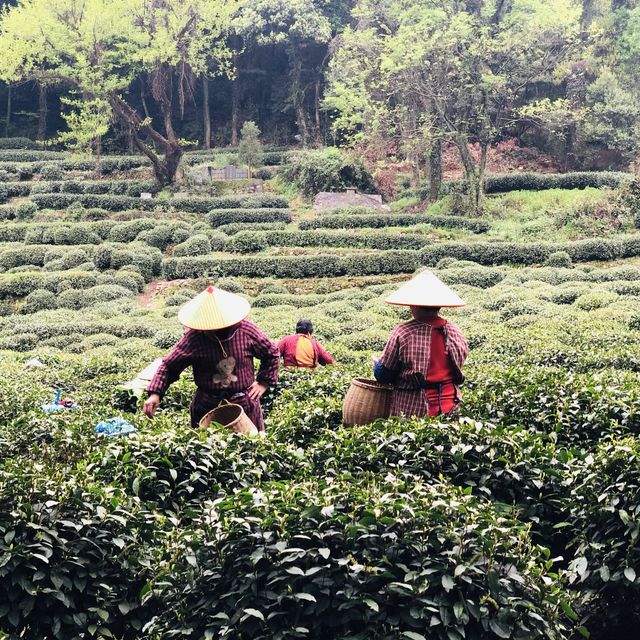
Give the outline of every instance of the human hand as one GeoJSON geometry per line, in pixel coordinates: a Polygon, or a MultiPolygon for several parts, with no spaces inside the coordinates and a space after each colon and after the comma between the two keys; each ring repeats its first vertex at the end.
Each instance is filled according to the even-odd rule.
{"type": "Polygon", "coordinates": [[[373,365],[376,365],[379,360],[379,356],[378,355],[374,353],[375,354],[371,354],[371,361],[373,365]]]}
{"type": "Polygon", "coordinates": [[[264,394],[267,391],[268,387],[256,381],[254,381],[247,391],[247,396],[252,400],[259,400],[264,394]]]}
{"type": "Polygon", "coordinates": [[[161,401],[160,395],[152,392],[144,404],[144,412],[147,417],[153,418],[159,405],[161,401]]]}

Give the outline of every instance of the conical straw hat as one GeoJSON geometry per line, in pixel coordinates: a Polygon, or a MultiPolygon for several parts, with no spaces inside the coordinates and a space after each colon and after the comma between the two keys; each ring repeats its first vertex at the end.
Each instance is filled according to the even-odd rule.
{"type": "Polygon", "coordinates": [[[250,303],[242,297],[215,287],[210,286],[181,308],[178,314],[178,321],[186,327],[197,330],[217,330],[231,326],[246,318],[250,310],[250,303]]]}
{"type": "Polygon", "coordinates": [[[439,279],[436,275],[429,271],[423,271],[389,295],[385,302],[389,304],[408,306],[443,307],[460,307],[465,305],[464,301],[451,289],[439,279]]]}

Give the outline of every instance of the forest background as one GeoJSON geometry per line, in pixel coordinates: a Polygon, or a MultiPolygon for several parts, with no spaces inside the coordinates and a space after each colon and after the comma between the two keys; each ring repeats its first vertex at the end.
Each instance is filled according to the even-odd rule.
{"type": "MultiPolygon", "coordinates": [[[[413,182],[428,181],[433,200],[440,189],[444,165],[459,169],[467,181],[471,207],[479,211],[490,149],[536,148],[540,153],[539,170],[625,169],[634,163],[640,142],[640,86],[636,70],[640,61],[640,7],[635,0],[375,0],[188,0],[184,2],[115,0],[84,2],[31,0],[3,20],[0,50],[4,60],[0,90],[3,135],[22,136],[84,152],[143,152],[150,156],[161,184],[172,184],[184,149],[236,145],[243,122],[255,121],[267,143],[288,146],[355,146],[374,168],[379,191],[392,190],[395,182],[394,163],[407,163],[413,182]]],[[[2,2],[6,9],[16,2],[2,2]]]]}

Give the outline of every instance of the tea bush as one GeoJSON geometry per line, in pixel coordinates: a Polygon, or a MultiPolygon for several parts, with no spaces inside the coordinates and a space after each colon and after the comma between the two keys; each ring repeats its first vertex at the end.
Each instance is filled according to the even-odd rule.
{"type": "Polygon", "coordinates": [[[412,215],[402,214],[389,214],[367,215],[354,215],[321,216],[310,220],[303,220],[300,224],[300,229],[337,228],[347,229],[352,228],[373,228],[411,226],[419,224],[430,224],[436,227],[451,228],[458,228],[470,231],[474,233],[483,233],[489,230],[491,226],[487,221],[454,216],[427,214],[416,214],[412,215]]]}
{"type": "Polygon", "coordinates": [[[74,203],[79,203],[85,207],[103,209],[114,212],[135,209],[147,211],[171,208],[180,211],[199,213],[207,213],[214,209],[255,208],[283,208],[288,206],[287,200],[279,196],[264,194],[241,196],[225,196],[209,198],[192,197],[188,198],[173,198],[169,200],[159,199],[141,199],[129,196],[119,195],[51,193],[49,194],[35,194],[31,196],[31,201],[41,209],[63,209],[74,203]]]}
{"type": "Polygon", "coordinates": [[[270,246],[328,247],[345,248],[368,248],[384,250],[397,249],[420,249],[430,241],[424,236],[403,234],[399,235],[373,234],[335,233],[309,232],[269,231],[257,232],[253,230],[237,232],[226,246],[226,250],[242,253],[256,253],[270,246]]]}
{"type": "Polygon", "coordinates": [[[280,174],[284,180],[293,184],[306,196],[310,198],[322,191],[338,191],[348,187],[355,187],[365,192],[376,191],[373,179],[360,159],[347,155],[336,148],[328,148],[323,150],[312,150],[298,151],[290,155],[288,163],[281,168],[280,174]]]}
{"type": "Polygon", "coordinates": [[[217,211],[213,210],[209,213],[207,220],[212,227],[216,227],[220,230],[230,224],[237,224],[272,223],[290,223],[292,219],[290,211],[286,209],[264,209],[260,210],[250,209],[231,209],[217,211]]]}

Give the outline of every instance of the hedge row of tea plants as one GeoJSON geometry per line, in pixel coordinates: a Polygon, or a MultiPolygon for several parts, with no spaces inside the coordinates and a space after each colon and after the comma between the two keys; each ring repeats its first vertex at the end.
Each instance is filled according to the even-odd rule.
{"type": "Polygon", "coordinates": [[[98,194],[123,195],[139,197],[142,192],[157,192],[157,184],[152,180],[65,180],[51,181],[41,180],[28,182],[8,182],[0,183],[0,193],[6,193],[8,197],[25,197],[31,194],[65,193],[82,194],[98,194]]]}
{"type": "Polygon", "coordinates": [[[375,215],[359,214],[357,215],[327,215],[308,220],[302,220],[299,226],[301,230],[310,229],[326,228],[339,229],[395,227],[411,226],[422,224],[429,224],[437,227],[462,229],[476,233],[484,233],[492,227],[487,221],[467,218],[459,216],[452,216],[429,214],[379,214],[375,215]]]}
{"type": "Polygon", "coordinates": [[[242,253],[253,253],[264,250],[268,247],[305,247],[366,248],[383,250],[402,249],[420,249],[430,242],[426,236],[405,234],[401,235],[342,233],[298,231],[255,231],[253,229],[239,232],[225,245],[225,250],[242,253]]]}
{"type": "MultiPolygon", "coordinates": [[[[590,187],[597,188],[609,187],[616,188],[631,178],[631,174],[620,172],[603,171],[601,172],[573,172],[557,174],[553,173],[532,173],[528,172],[490,175],[485,177],[485,192],[489,194],[516,191],[533,191],[551,189],[582,189],[590,187]]],[[[454,192],[464,192],[467,187],[465,180],[451,180],[444,182],[441,193],[445,195],[454,192]]],[[[428,185],[417,190],[416,194],[423,200],[427,199],[430,194],[428,185]]]]}
{"type": "Polygon", "coordinates": [[[176,197],[169,199],[142,199],[125,196],[90,194],[80,194],[60,193],[58,194],[36,194],[31,196],[31,200],[41,209],[64,209],[73,204],[78,203],[85,207],[104,209],[110,211],[123,211],[133,209],[149,211],[161,208],[171,208],[178,211],[198,213],[207,213],[212,210],[243,208],[247,209],[270,208],[286,208],[288,204],[287,200],[280,196],[268,194],[260,194],[240,196],[224,196],[207,198],[201,197],[176,197]]]}
{"type": "Polygon", "coordinates": [[[344,257],[329,255],[305,256],[264,256],[239,258],[213,258],[205,256],[200,257],[168,258],[163,261],[164,278],[171,280],[176,279],[223,276],[265,277],[288,278],[333,277],[345,275],[357,276],[386,273],[410,273],[419,266],[417,251],[385,251],[381,253],[358,255],[344,257]]]}
{"type": "Polygon", "coordinates": [[[28,402],[38,402],[31,390],[14,409],[8,393],[1,434],[14,433],[17,419],[24,428],[0,474],[2,549],[6,559],[1,590],[16,606],[0,614],[2,630],[48,638],[74,637],[90,630],[119,638],[216,637],[271,638],[299,625],[309,637],[383,638],[388,636],[479,639],[547,637],[562,640],[607,626],[606,634],[625,626],[637,615],[630,569],[640,569],[633,555],[633,525],[593,497],[607,491],[631,512],[637,502],[634,462],[635,439],[610,443],[592,457],[562,448],[546,435],[479,422],[390,421],[351,429],[340,428],[340,397],[348,383],[350,372],[286,373],[267,422],[271,438],[257,442],[217,432],[208,435],[191,431],[174,411],[188,401],[188,394],[153,427],[129,415],[142,432],[128,439],[103,442],[90,434],[106,396],[86,391],[99,405],[65,420],[51,420],[29,411],[28,402]],[[618,536],[615,552],[595,539],[589,553],[580,546],[583,525],[618,536]],[[564,554],[565,577],[543,546],[551,543],[564,554]],[[33,606],[23,605],[24,594],[40,581],[56,588],[33,591],[33,606]],[[29,526],[35,513],[48,536],[29,526]],[[100,584],[117,584],[107,593],[100,584]]]}
{"type": "Polygon", "coordinates": [[[562,251],[566,252],[572,260],[577,262],[594,261],[606,261],[637,256],[640,255],[640,236],[630,236],[615,238],[596,238],[562,243],[544,242],[526,243],[504,242],[443,242],[425,247],[421,252],[421,259],[424,264],[433,265],[446,256],[461,260],[468,260],[482,264],[541,264],[553,254],[562,251]]]}
{"type": "Polygon", "coordinates": [[[210,225],[217,228],[233,224],[237,224],[272,223],[290,223],[292,220],[291,212],[287,209],[271,208],[267,209],[237,208],[230,207],[216,211],[212,209],[207,218],[210,225]]]}

